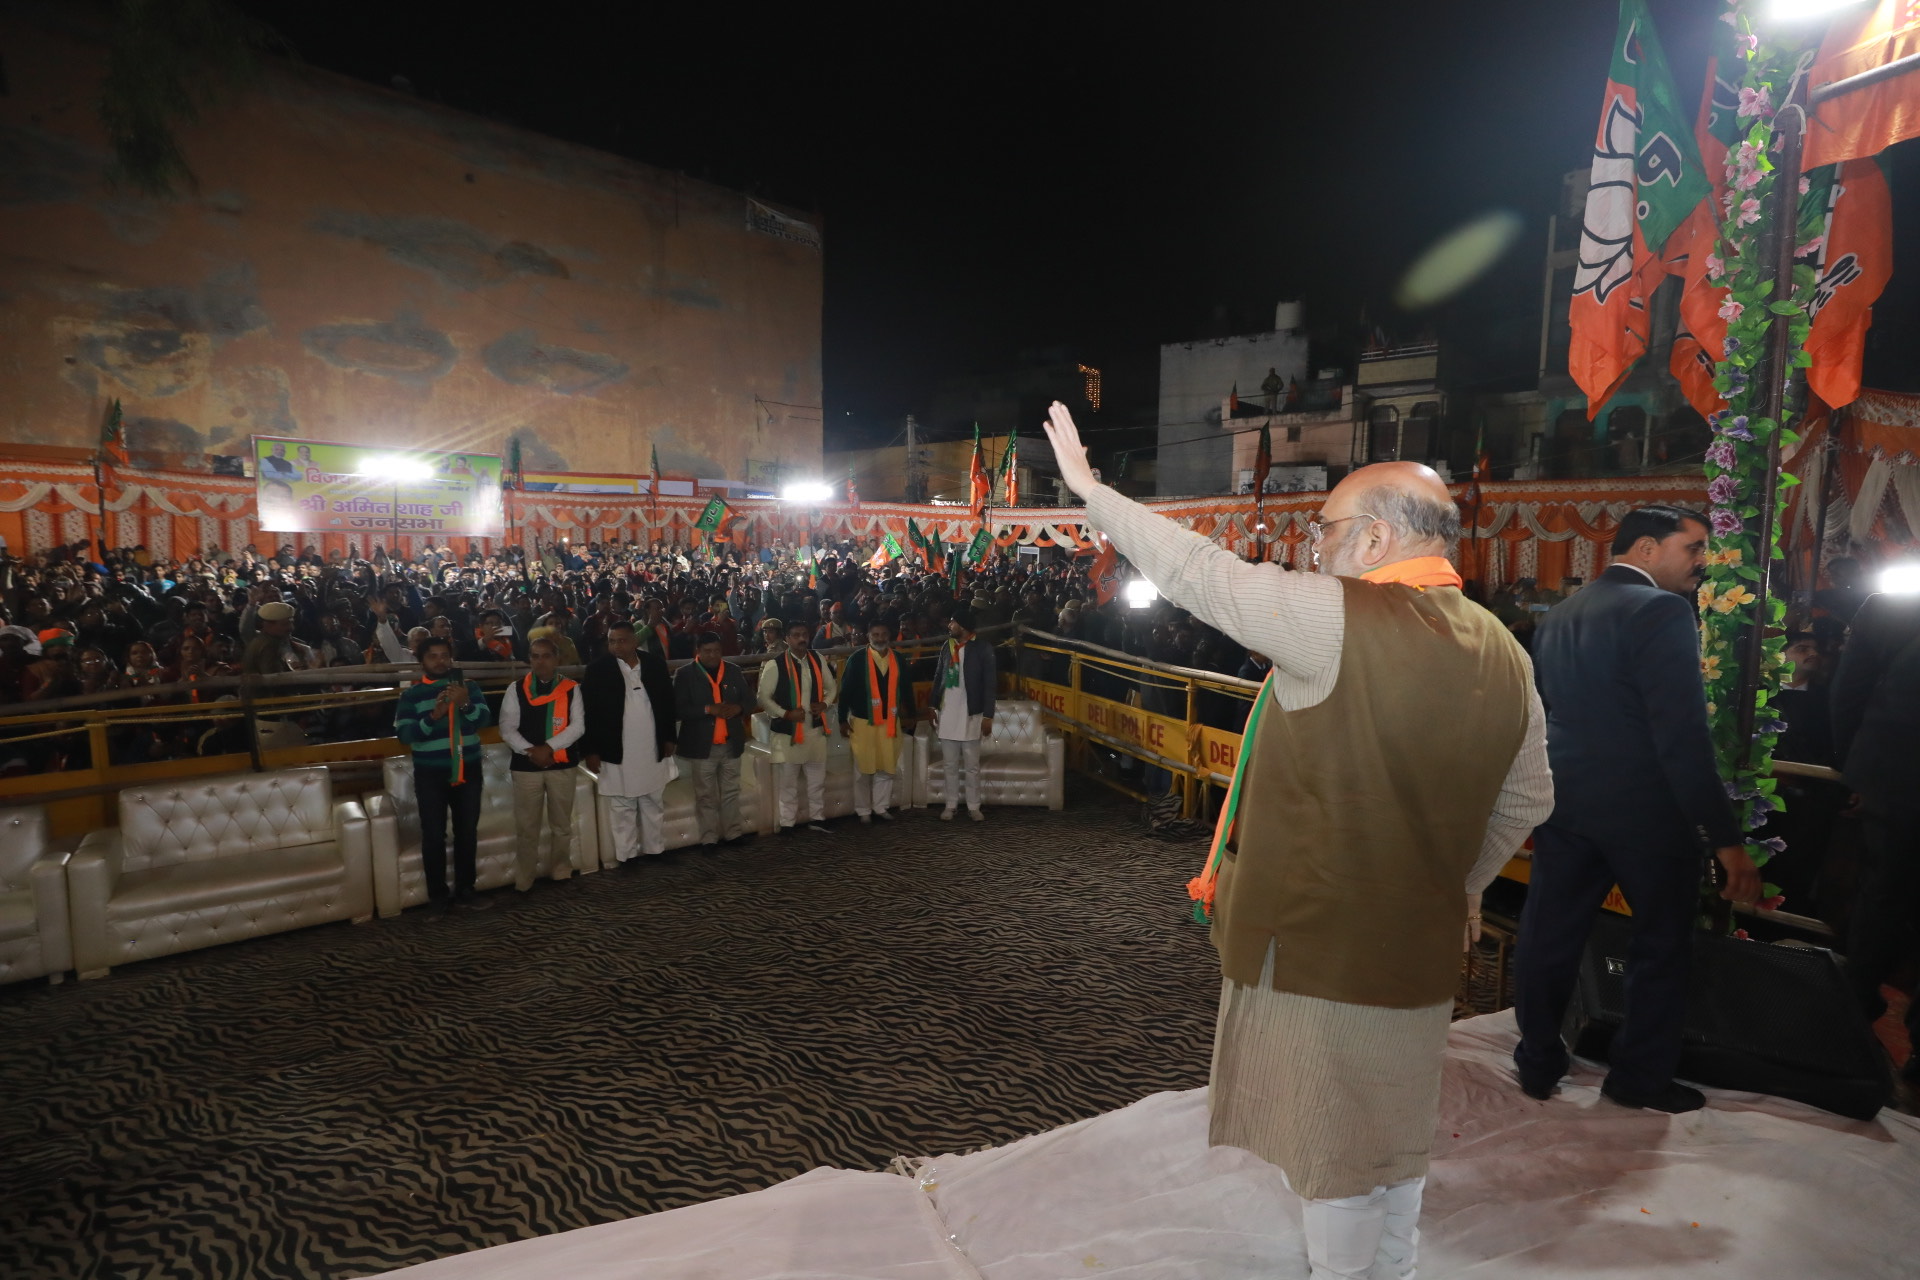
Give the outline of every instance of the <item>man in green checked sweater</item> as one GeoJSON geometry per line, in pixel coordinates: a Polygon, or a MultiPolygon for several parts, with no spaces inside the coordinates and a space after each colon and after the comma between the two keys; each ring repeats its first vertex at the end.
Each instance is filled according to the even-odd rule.
{"type": "Polygon", "coordinates": [[[481,810],[482,774],[479,730],[490,722],[490,711],[477,684],[454,677],[452,642],[444,637],[428,637],[418,651],[424,679],[401,692],[395,718],[395,735],[412,749],[416,798],[421,825],[422,864],[431,905],[444,906],[450,901],[478,910],[492,904],[474,896],[477,867],[477,826],[481,810]],[[450,894],[446,874],[446,828],[451,812],[454,837],[454,883],[450,894]]]}

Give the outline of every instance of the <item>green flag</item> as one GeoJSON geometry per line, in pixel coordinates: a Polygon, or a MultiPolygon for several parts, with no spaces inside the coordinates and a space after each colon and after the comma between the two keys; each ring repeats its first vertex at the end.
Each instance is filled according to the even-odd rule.
{"type": "Polygon", "coordinates": [[[960,587],[962,571],[962,556],[958,549],[948,551],[947,555],[950,589],[957,593],[960,587]]]}
{"type": "Polygon", "coordinates": [[[715,497],[709,501],[695,525],[698,530],[709,533],[715,532],[724,521],[728,507],[722,499],[715,497]]]}
{"type": "Polygon", "coordinates": [[[918,551],[930,566],[933,562],[933,554],[929,548],[929,544],[913,519],[909,517],[907,523],[909,544],[918,551]]]}
{"type": "Polygon", "coordinates": [[[978,564],[983,560],[992,543],[992,537],[983,526],[975,535],[969,544],[966,553],[967,564],[978,564]]]}
{"type": "Polygon", "coordinates": [[[895,535],[890,532],[884,536],[883,545],[892,557],[896,559],[905,559],[905,552],[895,535]]]}

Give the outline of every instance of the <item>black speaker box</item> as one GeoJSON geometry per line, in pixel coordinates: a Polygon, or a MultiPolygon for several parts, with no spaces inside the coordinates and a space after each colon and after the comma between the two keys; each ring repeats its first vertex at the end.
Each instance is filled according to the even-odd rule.
{"type": "MultiPolygon", "coordinates": [[[[1728,1090],[1768,1094],[1801,1102],[1847,1117],[1870,1120],[1892,1094],[1888,1061],[1844,981],[1837,958],[1827,949],[1774,945],[1697,931],[1694,936],[1686,1022],[1678,1077],[1728,1090]]],[[[1595,923],[1582,965],[1575,1016],[1574,1053],[1603,1061],[1626,1010],[1624,987],[1631,923],[1626,917],[1603,911],[1595,923]]]]}

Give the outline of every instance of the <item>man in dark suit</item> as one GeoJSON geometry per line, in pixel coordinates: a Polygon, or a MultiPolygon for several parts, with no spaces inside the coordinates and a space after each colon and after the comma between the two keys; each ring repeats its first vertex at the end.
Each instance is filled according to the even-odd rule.
{"type": "MultiPolygon", "coordinates": [[[[1869,1018],[1877,1019],[1887,1008],[1880,987],[1918,946],[1916,925],[1920,923],[1920,593],[1880,593],[1865,599],[1856,612],[1832,690],[1832,723],[1835,754],[1847,783],[1859,796],[1867,858],[1853,907],[1847,947],[1847,970],[1851,986],[1869,1018]]],[[[1909,1004],[1907,1023],[1910,1037],[1920,1045],[1920,999],[1909,1004]]],[[[1920,1079],[1920,1057],[1909,1061],[1907,1075],[1920,1079]]]]}
{"type": "Polygon", "coordinates": [[[1516,952],[1516,1008],[1522,1039],[1514,1054],[1523,1090],[1537,1098],[1549,1097],[1570,1060],[1559,1033],[1595,913],[1616,883],[1633,911],[1624,1023],[1611,1044],[1611,1068],[1602,1092],[1623,1105],[1680,1113],[1704,1105],[1700,1092],[1672,1080],[1681,1047],[1690,952],[1704,852],[1711,849],[1727,872],[1726,898],[1751,902],[1761,886],[1718,773],[1708,725],[1692,596],[1703,574],[1708,527],[1697,512],[1657,505],[1633,511],[1623,519],[1613,544],[1613,564],[1592,584],[1548,612],[1535,634],[1532,652],[1537,684],[1548,712],[1547,733],[1556,809],[1535,833],[1530,885],[1516,952]]]}

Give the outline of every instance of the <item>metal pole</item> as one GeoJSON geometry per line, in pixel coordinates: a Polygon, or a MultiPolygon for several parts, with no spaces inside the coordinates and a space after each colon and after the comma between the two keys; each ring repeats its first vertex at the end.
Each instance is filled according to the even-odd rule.
{"type": "MultiPolygon", "coordinates": [[[[1787,405],[1786,392],[1791,373],[1791,327],[1788,317],[1775,316],[1769,329],[1768,351],[1757,373],[1764,391],[1763,415],[1776,423],[1769,440],[1759,508],[1758,571],[1751,624],[1744,639],[1739,695],[1737,728],[1740,768],[1751,765],[1755,702],[1761,678],[1773,556],[1773,542],[1780,463],[1780,434],[1787,405]]],[[[1771,197],[1773,208],[1767,243],[1774,272],[1771,303],[1792,298],[1794,254],[1805,118],[1804,100],[1805,82],[1802,78],[1774,120],[1783,137],[1771,197]]]]}
{"type": "Polygon", "coordinates": [[[1816,515],[1814,540],[1805,597],[1809,604],[1817,588],[1818,579],[1823,563],[1828,513],[1840,460],[1844,427],[1849,415],[1847,408],[1843,407],[1832,411],[1828,436],[1822,447],[1824,453],[1821,488],[1818,497],[1819,505],[1816,515]]]}
{"type": "Polygon", "coordinates": [[[106,562],[106,525],[105,486],[103,480],[100,454],[96,451],[93,460],[93,470],[96,493],[98,524],[96,540],[96,551],[99,563],[104,566],[106,562]]]}

